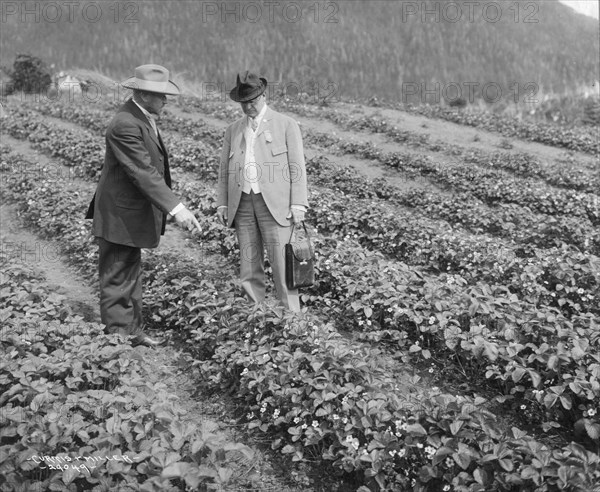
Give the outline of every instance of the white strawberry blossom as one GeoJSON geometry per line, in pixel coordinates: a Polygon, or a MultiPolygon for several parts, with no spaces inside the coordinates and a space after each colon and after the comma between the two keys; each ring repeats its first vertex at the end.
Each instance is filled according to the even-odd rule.
{"type": "Polygon", "coordinates": [[[358,439],[352,437],[352,435],[348,435],[346,438],[346,442],[352,446],[355,450],[358,450],[360,444],[358,440],[358,439]]]}
{"type": "Polygon", "coordinates": [[[428,459],[431,459],[435,453],[436,452],[435,448],[431,446],[427,446],[424,450],[427,455],[428,459]]]}

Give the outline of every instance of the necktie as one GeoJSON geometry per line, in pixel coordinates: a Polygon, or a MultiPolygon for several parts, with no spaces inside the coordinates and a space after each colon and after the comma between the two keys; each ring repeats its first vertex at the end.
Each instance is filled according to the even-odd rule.
{"type": "Polygon", "coordinates": [[[256,131],[258,127],[258,123],[255,118],[250,118],[251,127],[253,131],[256,131]]]}
{"type": "Polygon", "coordinates": [[[156,121],[153,119],[155,118],[150,118],[150,123],[152,126],[153,131],[154,129],[154,133],[158,139],[158,128],[156,125],[156,121]]]}

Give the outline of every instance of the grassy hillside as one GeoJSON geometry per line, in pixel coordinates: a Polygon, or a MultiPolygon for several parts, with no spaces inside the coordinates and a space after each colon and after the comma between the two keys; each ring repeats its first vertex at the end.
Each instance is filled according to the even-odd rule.
{"type": "MultiPolygon", "coordinates": [[[[441,0],[412,1],[341,1],[336,2],[195,2],[187,1],[99,2],[102,13],[82,2],[70,10],[60,3],[36,2],[37,10],[24,11],[23,2],[10,2],[15,12],[3,8],[1,64],[8,67],[18,52],[29,52],[55,65],[56,70],[73,67],[96,69],[117,78],[128,76],[133,66],[148,62],[162,63],[188,79],[231,86],[237,71],[250,67],[258,69],[271,80],[299,82],[305,90],[310,82],[317,83],[325,96],[334,87],[342,98],[368,97],[373,94],[384,98],[417,102],[423,99],[424,89],[435,90],[428,98],[436,99],[447,86],[447,97],[454,98],[458,87],[466,97],[471,86],[475,95],[481,95],[479,89],[486,83],[500,84],[503,96],[522,102],[528,95],[544,92],[559,92],[590,84],[598,77],[598,21],[578,14],[556,1],[501,0],[476,4],[441,0]],[[57,12],[55,5],[62,5],[62,12],[57,12]]],[[[496,98],[497,86],[488,86],[487,97],[496,98]]]]}

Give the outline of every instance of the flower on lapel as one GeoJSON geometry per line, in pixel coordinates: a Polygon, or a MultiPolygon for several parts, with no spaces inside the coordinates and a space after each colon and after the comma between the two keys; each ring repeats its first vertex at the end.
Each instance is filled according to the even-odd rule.
{"type": "Polygon", "coordinates": [[[266,142],[270,142],[269,143],[273,141],[273,139],[272,135],[269,130],[265,130],[264,133],[266,141],[266,142]]]}

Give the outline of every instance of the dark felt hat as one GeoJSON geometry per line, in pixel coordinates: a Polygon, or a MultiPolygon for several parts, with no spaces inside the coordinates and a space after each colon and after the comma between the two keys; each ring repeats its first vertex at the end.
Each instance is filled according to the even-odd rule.
{"type": "Polygon", "coordinates": [[[242,74],[237,75],[236,87],[231,90],[230,95],[231,99],[237,102],[247,102],[261,95],[267,89],[267,80],[255,74],[248,71],[246,71],[242,74]]]}

